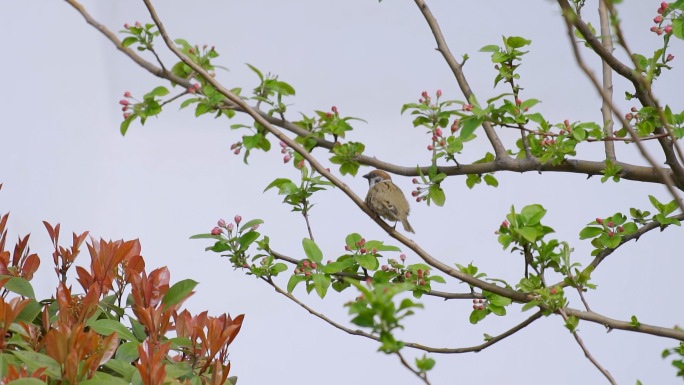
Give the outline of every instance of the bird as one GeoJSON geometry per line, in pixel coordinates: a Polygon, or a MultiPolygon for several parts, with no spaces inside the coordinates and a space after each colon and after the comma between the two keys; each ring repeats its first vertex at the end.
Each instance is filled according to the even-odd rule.
{"type": "Polygon", "coordinates": [[[410,207],[408,202],[400,188],[393,183],[390,176],[387,172],[376,169],[365,175],[363,177],[369,180],[369,189],[365,201],[371,211],[372,211],[381,217],[394,222],[401,222],[405,231],[415,233],[414,229],[412,228],[407,219],[410,211],[410,207]]]}

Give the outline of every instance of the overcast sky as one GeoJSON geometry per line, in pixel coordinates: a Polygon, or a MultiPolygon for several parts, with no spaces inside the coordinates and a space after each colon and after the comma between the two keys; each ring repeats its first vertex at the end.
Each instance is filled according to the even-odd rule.
{"type": "MultiPolygon", "coordinates": [[[[188,239],[191,235],[209,231],[219,218],[265,219],[260,230],[271,237],[271,247],[299,259],[307,227],[299,215],[289,212],[274,191],[260,193],[275,177],[298,177],[291,165],[283,165],[278,151],[253,154],[248,167],[228,149],[243,133],[229,130],[230,121],[195,116],[173,104],[143,127],[134,122],[125,138],[120,135],[121,110],[117,103],[126,90],[139,97],[163,82],[132,63],[64,2],[54,1],[0,2],[0,16],[5,33],[3,59],[0,63],[5,91],[0,94],[3,122],[0,131],[0,212],[10,211],[10,239],[32,232],[32,250],[42,255],[43,265],[34,283],[39,298],[49,297],[57,284],[50,267],[50,242],[41,222],[61,223],[63,242],[68,242],[72,231],[109,239],[140,239],[148,268],[168,265],[174,282],[188,277],[201,282],[187,306],[194,312],[247,314],[242,330],[231,347],[232,372],[244,384],[415,384],[419,382],[393,357],[376,352],[377,343],[340,332],[312,316],[259,281],[232,270],[227,261],[204,251],[206,241],[188,239]]],[[[231,69],[217,76],[228,87],[254,88],[257,80],[244,63],[278,75],[297,89],[288,118],[337,106],[341,114],[361,117],[349,139],[366,142],[367,154],[404,166],[429,163],[428,136],[411,125],[411,117],[399,115],[402,104],[417,101],[422,91],[443,90],[445,98],[463,99],[415,3],[395,0],[298,1],[158,1],[158,11],[172,37],[214,46],[221,55],[215,62],[231,69]]],[[[647,194],[668,202],[671,198],[662,186],[628,182],[601,184],[598,177],[587,180],[579,174],[497,174],[501,187],[465,187],[465,177],[454,177],[444,184],[448,199],[444,209],[412,203],[413,239],[445,263],[473,263],[490,276],[518,282],[523,265],[519,256],[500,249],[494,232],[510,208],[538,202],[549,210],[544,222],[575,249],[572,257],[585,266],[591,259],[589,242],[578,240],[579,230],[591,220],[635,207],[650,209],[647,194]]],[[[575,65],[557,7],[552,1],[439,1],[429,2],[456,57],[470,55],[464,71],[480,101],[508,90],[503,87],[492,89],[495,73],[488,54],[477,52],[484,45],[501,43],[501,35],[518,35],[533,40],[520,71],[523,97],[543,100],[538,108],[551,122],[601,120],[597,95],[575,65]]],[[[605,383],[602,375],[588,362],[559,317],[549,317],[478,354],[439,357],[431,377],[433,384],[468,383],[558,384],[605,383]]],[[[652,232],[610,256],[593,277],[599,289],[586,295],[595,312],[625,321],[635,314],[641,322],[670,327],[684,320],[681,304],[681,228],[669,228],[663,233],[652,232]]],[[[638,378],[646,385],[680,383],[668,361],[660,359],[662,349],[675,346],[675,341],[618,331],[608,333],[598,324],[581,323],[579,329],[589,349],[621,384],[634,384],[638,378]]],[[[409,320],[399,338],[442,347],[460,347],[481,344],[483,333],[498,335],[530,315],[512,305],[506,318],[491,316],[474,327],[467,322],[472,302],[425,299],[426,307],[409,320]]],[[[311,220],[315,237],[329,260],[342,254],[345,235],[355,232],[396,245],[338,190],[317,194],[311,220]]],[[[659,1],[630,1],[619,7],[631,49],[650,55],[663,41],[649,31],[659,1]]],[[[126,23],[151,21],[140,1],[88,1],[83,4],[96,18],[116,32],[126,23]]],[[[654,87],[662,103],[682,111],[682,42],[674,41],[675,71],[666,71],[654,87]]],[[[320,300],[299,288],[294,293],[327,315],[345,323],[350,319],[342,304],[358,295],[350,291],[320,300]]],[[[482,134],[458,158],[463,164],[480,158],[489,147],[482,134]]],[[[578,155],[600,160],[602,144],[581,144],[578,155]]],[[[618,156],[627,161],[644,164],[631,147],[618,144],[618,156]]],[[[364,197],[367,181],[347,176],[342,179],[364,197]]],[[[625,83],[616,81],[617,104],[626,111],[633,105],[623,100],[625,83]]],[[[595,1],[588,1],[585,13],[596,26],[595,1]]],[[[437,289],[461,292],[468,288],[453,282],[437,289]]],[[[394,177],[407,194],[412,188],[409,178],[394,177]]],[[[167,65],[176,62],[157,44],[167,65]]],[[[501,133],[512,145],[516,132],[501,133]]],[[[418,257],[409,253],[409,263],[419,263],[418,257]]],[[[571,306],[582,307],[573,296],[571,306]]]]}

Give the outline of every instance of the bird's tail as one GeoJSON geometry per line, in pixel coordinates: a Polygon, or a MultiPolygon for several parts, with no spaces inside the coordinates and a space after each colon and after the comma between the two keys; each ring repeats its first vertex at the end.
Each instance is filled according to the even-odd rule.
{"type": "Polygon", "coordinates": [[[414,230],[409,223],[407,219],[405,219],[401,221],[401,222],[405,231],[416,234],[414,230]]]}

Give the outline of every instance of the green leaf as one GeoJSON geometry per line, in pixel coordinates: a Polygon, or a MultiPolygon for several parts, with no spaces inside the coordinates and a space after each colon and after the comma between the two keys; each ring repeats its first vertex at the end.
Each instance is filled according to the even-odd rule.
{"type": "Polygon", "coordinates": [[[252,70],[252,71],[256,73],[260,80],[263,82],[264,78],[262,72],[255,67],[248,63],[245,64],[252,70]]]}
{"type": "Polygon", "coordinates": [[[334,274],[339,272],[355,264],[355,260],[351,258],[348,258],[341,261],[332,262],[322,267],[321,271],[328,274],[334,274]]]}
{"type": "Polygon", "coordinates": [[[603,228],[602,228],[590,226],[583,228],[580,232],[579,237],[580,235],[580,239],[585,239],[597,237],[599,235],[603,232],[603,228]]]}
{"type": "Polygon", "coordinates": [[[137,339],[131,331],[130,329],[129,329],[118,321],[109,319],[100,319],[93,322],[88,323],[88,326],[92,328],[96,332],[104,336],[107,336],[113,333],[117,333],[118,337],[121,339],[129,341],[137,341],[137,339]]]}
{"type": "Polygon", "coordinates": [[[156,96],[160,97],[163,96],[167,95],[169,92],[167,88],[163,86],[158,86],[148,93],[144,95],[144,99],[147,99],[156,96]]]}
{"type": "Polygon", "coordinates": [[[532,227],[522,227],[518,229],[519,234],[529,242],[535,242],[538,236],[538,233],[536,229],[532,227]]]}
{"type": "Polygon", "coordinates": [[[264,221],[260,219],[254,219],[245,223],[240,227],[240,231],[244,231],[245,230],[264,223],[264,221]]]}
{"type": "Polygon", "coordinates": [[[131,114],[130,116],[123,121],[120,125],[120,131],[122,135],[124,137],[131,123],[131,122],[137,118],[137,114],[131,114]]]}
{"type": "Polygon", "coordinates": [[[487,314],[487,310],[473,310],[470,315],[469,320],[471,324],[477,324],[477,323],[485,318],[487,314]]]}
{"type": "Polygon", "coordinates": [[[483,123],[484,119],[473,116],[468,116],[460,120],[461,124],[460,137],[464,139],[464,140],[470,138],[473,134],[476,129],[483,123]]]}
{"type": "Polygon", "coordinates": [[[478,50],[481,52],[497,52],[500,50],[499,46],[495,45],[487,45],[478,50]]]}
{"type": "Polygon", "coordinates": [[[506,39],[506,43],[509,47],[514,48],[520,48],[524,46],[528,45],[532,42],[531,41],[521,37],[515,36],[511,36],[506,39]]]}
{"type": "Polygon", "coordinates": [[[490,174],[486,174],[483,178],[486,184],[490,186],[497,187],[498,187],[498,181],[494,176],[490,174]]]}
{"type": "Polygon", "coordinates": [[[305,237],[302,241],[303,248],[308,259],[312,261],[317,263],[321,263],[323,255],[320,249],[313,240],[305,237]]]}
{"type": "MultiPolygon", "coordinates": [[[[133,340],[122,344],[118,347],[115,355],[116,359],[129,363],[139,358],[139,353],[137,348],[140,343],[133,340]]],[[[122,372],[116,371],[121,374],[125,376],[129,372],[126,368],[122,372]]]]}
{"type": "Polygon", "coordinates": [[[251,230],[241,236],[238,240],[238,242],[243,250],[246,250],[252,242],[253,243],[260,235],[261,234],[255,231],[251,230]]]}
{"type": "Polygon", "coordinates": [[[368,270],[377,270],[379,266],[379,264],[378,260],[375,256],[368,254],[362,254],[354,256],[354,259],[358,262],[360,266],[368,270]]]}
{"type": "Polygon", "coordinates": [[[439,185],[433,184],[429,186],[429,191],[428,193],[430,198],[436,205],[441,207],[444,205],[446,197],[444,191],[439,185]]]}
{"type": "Polygon", "coordinates": [[[520,214],[523,219],[525,224],[530,225],[537,225],[545,215],[547,211],[539,204],[535,204],[526,206],[522,209],[520,214]]]}
{"type": "Polygon", "coordinates": [[[510,298],[504,297],[496,294],[492,294],[487,297],[487,298],[491,304],[493,304],[497,306],[506,306],[512,303],[512,301],[510,298]]]}
{"type": "MultiPolygon", "coordinates": [[[[79,382],[80,385],[127,385],[131,383],[131,382],[104,372],[98,371],[94,373],[92,378],[79,382]]],[[[16,384],[13,381],[12,384],[16,384]]]]}
{"type": "Polygon", "coordinates": [[[307,280],[307,277],[299,275],[292,275],[289,280],[287,286],[287,291],[288,293],[292,293],[292,292],[299,283],[307,280]]]}
{"type": "Polygon", "coordinates": [[[168,291],[164,296],[162,300],[162,304],[164,304],[167,309],[180,303],[187,298],[198,283],[198,282],[191,279],[186,279],[178,282],[171,286],[168,291]]]}
{"type": "Polygon", "coordinates": [[[33,299],[35,299],[35,295],[34,291],[30,282],[25,279],[20,277],[4,275],[0,275],[0,279],[9,278],[2,288],[4,288],[19,295],[33,299]]]}
{"type": "Polygon", "coordinates": [[[684,18],[680,17],[676,18],[672,20],[672,32],[674,36],[682,40],[684,40],[684,18]]]}
{"type": "Polygon", "coordinates": [[[314,287],[316,291],[320,298],[324,298],[326,294],[331,282],[330,277],[324,274],[313,274],[312,278],[313,278],[314,287]]]}
{"type": "Polygon", "coordinates": [[[56,379],[61,378],[61,366],[52,358],[43,354],[31,351],[12,351],[12,353],[24,363],[30,371],[34,371],[39,368],[46,368],[46,373],[47,375],[56,379]]]}
{"type": "Polygon", "coordinates": [[[138,40],[137,38],[133,36],[129,36],[124,39],[123,40],[121,43],[124,47],[128,47],[133,44],[137,42],[138,42],[138,40]]]}
{"type": "Polygon", "coordinates": [[[361,234],[355,233],[350,233],[345,239],[345,243],[349,248],[353,250],[357,247],[356,245],[362,238],[361,234]]]}

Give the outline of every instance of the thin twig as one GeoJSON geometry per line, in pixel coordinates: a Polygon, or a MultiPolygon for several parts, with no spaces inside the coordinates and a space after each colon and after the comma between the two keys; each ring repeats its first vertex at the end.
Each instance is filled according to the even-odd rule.
{"type": "Polygon", "coordinates": [[[426,385],[430,385],[430,383],[427,377],[427,373],[423,372],[413,369],[409,363],[407,362],[403,356],[400,351],[395,352],[395,353],[399,358],[402,365],[414,374],[423,381],[426,385]]]}
{"type": "MultiPolygon", "coordinates": [[[[577,332],[578,331],[571,331],[572,334],[576,341],[583,351],[588,360],[604,375],[611,384],[617,385],[617,383],[610,373],[604,368],[600,364],[592,355],[584,344],[583,341],[577,332]]],[[[565,321],[567,322],[569,317],[568,316],[563,309],[560,309],[559,312],[565,321]]]]}
{"type": "MultiPolygon", "coordinates": [[[[431,353],[450,354],[457,354],[475,352],[479,352],[512,335],[529,325],[533,322],[541,317],[542,313],[539,311],[524,321],[503,333],[497,336],[491,338],[482,344],[474,346],[461,348],[437,348],[413,342],[405,342],[404,346],[431,353]]],[[[286,297],[316,317],[324,321],[334,327],[351,335],[359,336],[371,339],[380,342],[379,337],[362,331],[357,329],[352,329],[338,323],[326,316],[303,303],[293,295],[285,291],[276,284],[269,278],[261,278],[273,288],[276,292],[286,297]]]]}
{"type": "MultiPolygon", "coordinates": [[[[608,12],[606,4],[606,0],[599,0],[599,12],[602,44],[609,52],[613,52],[612,34],[610,28],[610,22],[608,16],[608,12]]],[[[612,69],[605,60],[602,60],[602,83],[603,89],[607,97],[612,101],[613,95],[613,90],[612,69]]],[[[604,132],[606,136],[613,136],[613,130],[614,122],[612,116],[612,111],[608,103],[603,100],[601,110],[603,121],[604,132]]],[[[613,141],[605,141],[604,143],[606,158],[615,163],[616,159],[615,147],[613,141]]]]}
{"type": "MultiPolygon", "coordinates": [[[[484,299],[484,296],[480,293],[475,293],[471,292],[467,293],[458,293],[446,292],[434,290],[431,290],[423,295],[426,295],[442,298],[446,300],[463,299],[484,299]]],[[[272,249],[268,250],[272,256],[276,259],[284,261],[296,266],[300,264],[301,260],[288,256],[272,249]]],[[[365,277],[361,275],[345,272],[339,272],[330,275],[332,276],[342,278],[348,278],[360,281],[364,281],[365,277]]]]}
{"type": "MultiPolygon", "coordinates": [[[[451,52],[441,31],[441,28],[424,0],[414,0],[423,15],[437,43],[437,49],[442,55],[455,77],[460,88],[468,103],[472,103],[474,95],[464,74],[462,64],[458,63],[451,52]]],[[[490,143],[491,143],[497,158],[507,158],[509,157],[503,144],[490,123],[485,121],[482,125],[490,143]]]]}

